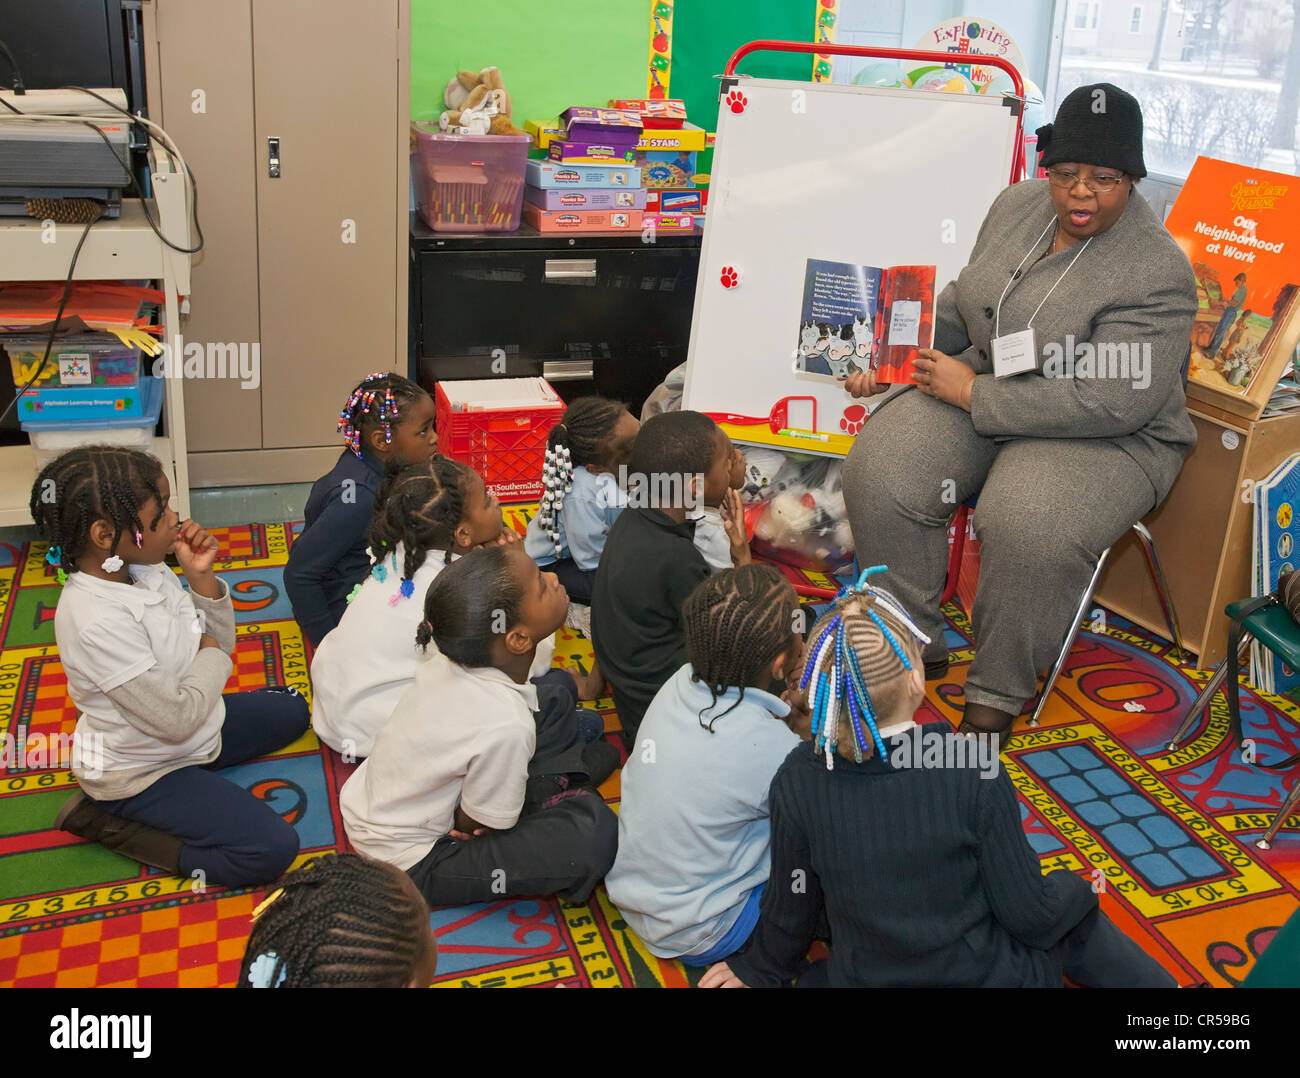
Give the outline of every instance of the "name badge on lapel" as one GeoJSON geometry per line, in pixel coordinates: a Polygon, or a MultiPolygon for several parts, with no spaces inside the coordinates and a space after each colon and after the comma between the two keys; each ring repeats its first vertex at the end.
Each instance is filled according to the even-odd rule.
{"type": "Polygon", "coordinates": [[[1032,327],[1023,331],[999,336],[992,340],[994,376],[1000,378],[1015,375],[1036,369],[1037,365],[1034,331],[1032,327]]]}

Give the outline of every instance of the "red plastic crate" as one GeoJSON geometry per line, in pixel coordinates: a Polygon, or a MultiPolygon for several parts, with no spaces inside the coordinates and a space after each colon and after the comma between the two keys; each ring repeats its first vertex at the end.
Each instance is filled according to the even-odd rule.
{"type": "Polygon", "coordinates": [[[544,491],[542,473],[546,442],[550,431],[561,419],[566,405],[546,382],[537,379],[555,399],[534,407],[478,411],[455,411],[442,383],[435,386],[435,406],[439,453],[468,465],[482,476],[489,492],[505,503],[539,501],[544,491]]]}

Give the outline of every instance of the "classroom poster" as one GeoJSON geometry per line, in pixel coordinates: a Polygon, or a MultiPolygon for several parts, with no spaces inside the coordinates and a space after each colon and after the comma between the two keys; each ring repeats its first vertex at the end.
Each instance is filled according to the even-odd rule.
{"type": "Polygon", "coordinates": [[[1202,157],[1196,160],[1165,225],[1191,262],[1196,279],[1198,307],[1193,326],[1190,378],[1219,391],[1246,397],[1262,368],[1274,366],[1269,359],[1300,288],[1300,264],[1294,244],[1300,243],[1300,195],[1295,177],[1202,157]]]}

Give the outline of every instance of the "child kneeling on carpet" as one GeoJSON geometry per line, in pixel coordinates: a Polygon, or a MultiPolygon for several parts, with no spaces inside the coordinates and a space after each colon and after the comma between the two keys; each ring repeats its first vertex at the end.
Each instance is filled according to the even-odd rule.
{"type": "Polygon", "coordinates": [[[641,425],[621,403],[594,396],[575,399],[548,435],[543,476],[545,490],[537,513],[529,523],[525,539],[526,550],[540,566],[557,575],[573,602],[590,605],[596,570],[609,532],[628,500],[616,477],[626,460],[641,425]]]}
{"type": "MultiPolygon", "coordinates": [[[[644,424],[633,445],[628,467],[629,504],[612,526],[598,569],[592,597],[592,644],[598,664],[611,685],[626,744],[630,752],[641,719],[656,693],[686,661],[681,607],[689,593],[710,574],[710,568],[694,544],[696,524],[687,514],[701,506],[720,506],[729,489],[733,451],[728,437],[708,416],[691,410],[656,415],[644,424]]],[[[743,519],[729,518],[726,525],[738,563],[748,558],[743,519]]]]}
{"type": "MultiPolygon", "coordinates": [[[[338,626],[329,632],[312,658],[313,726],[321,740],[350,759],[364,758],[372,752],[374,740],[414,678],[422,657],[414,639],[423,617],[423,599],[436,576],[450,561],[476,547],[518,542],[518,534],[505,525],[497,499],[488,493],[482,477],[466,465],[437,455],[429,463],[410,465],[391,461],[377,496],[369,533],[373,565],[370,575],[358,588],[338,626]]],[[[555,678],[575,692],[571,676],[561,669],[549,674],[555,642],[540,641],[531,675],[555,678]]],[[[589,741],[603,734],[603,722],[595,712],[588,712],[584,731],[589,741]]]]}
{"type": "Polygon", "coordinates": [[[411,463],[428,462],[436,450],[435,404],[427,392],[417,384],[393,372],[373,372],[353,390],[339,416],[338,429],[347,443],[333,469],[314,483],[305,507],[305,525],[291,546],[283,577],[293,614],[313,648],[341,621],[350,591],[364,579],[370,567],[365,538],[371,517],[375,492],[381,482],[386,462],[395,458],[411,463]]]}
{"type": "Polygon", "coordinates": [[[617,764],[618,750],[601,738],[583,748],[573,695],[560,685],[532,683],[527,676],[539,641],[549,638],[564,622],[569,598],[554,574],[543,573],[519,545],[475,549],[445,568],[429,588],[417,641],[438,645],[376,738],[373,752],[344,785],[339,801],[347,835],[357,850],[405,869],[430,905],[456,905],[518,895],[557,894],[584,901],[612,864],[617,836],[617,819],[593,786],[604,780],[617,764]]]}
{"type": "Polygon", "coordinates": [[[772,692],[778,682],[798,669],[803,643],[796,624],[798,599],[791,584],[772,567],[752,564],[719,572],[696,587],[683,606],[687,661],[657,693],[639,730],[640,750],[631,754],[622,771],[618,853],[606,881],[609,897],[654,955],[703,966],[727,957],[744,944],[754,926],[769,867],[768,791],[772,777],[800,738],[785,722],[792,709],[772,692]]]}
{"type": "Polygon", "coordinates": [[[78,710],[72,771],[82,789],[61,808],[54,826],[171,873],[235,887],[265,884],[285,871],[299,850],[298,833],[269,804],[219,774],[219,770],[282,748],[307,730],[307,701],[293,689],[277,688],[221,695],[231,672],[236,627],[228,586],[212,572],[219,542],[192,520],[180,521],[171,507],[168,477],[158,459],[135,450],[89,446],[61,455],[40,473],[30,499],[37,530],[52,544],[47,558],[67,577],[55,614],[55,636],[69,694],[78,710]],[[185,591],[163,559],[173,552],[189,587],[185,591]]]}
{"type": "Polygon", "coordinates": [[[268,988],[371,987],[378,988],[427,987],[436,974],[437,950],[427,905],[407,875],[390,865],[356,854],[331,854],[287,875],[275,890],[253,911],[254,924],[244,953],[237,988],[268,988]]]}
{"type": "Polygon", "coordinates": [[[771,785],[771,876],[748,947],[706,972],[700,986],[779,986],[797,976],[815,934],[830,928],[830,957],[802,974],[799,985],[883,987],[1060,987],[1064,977],[1087,987],[1174,987],[1174,979],[1100,912],[1097,896],[1083,877],[1063,869],[1045,875],[1024,833],[1014,788],[1004,769],[984,767],[984,754],[944,726],[944,752],[919,748],[913,716],[925,694],[920,644],[929,643],[891,596],[866,584],[873,568],[842,594],[810,634],[800,686],[812,701],[812,742],[793,748],[771,785]]]}

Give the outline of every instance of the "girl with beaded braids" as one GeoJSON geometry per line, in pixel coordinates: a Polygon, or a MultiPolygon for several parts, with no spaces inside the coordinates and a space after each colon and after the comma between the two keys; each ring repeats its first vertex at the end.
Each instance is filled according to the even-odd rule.
{"type": "Polygon", "coordinates": [[[332,470],[314,483],[306,504],[304,528],[292,543],[283,576],[294,616],[314,648],[342,617],[348,595],[370,569],[365,540],[375,494],[390,458],[412,463],[428,463],[437,447],[434,404],[428,393],[415,383],[395,373],[379,371],[371,374],[351,392],[337,420],[346,445],[332,470]]]}
{"type": "Polygon", "coordinates": [[[913,716],[924,698],[922,649],[928,641],[894,597],[868,583],[880,566],[866,570],[855,585],[845,589],[810,633],[800,684],[811,699],[813,741],[792,750],[771,783],[771,878],[749,946],[706,972],[700,987],[778,986],[798,977],[799,986],[906,987],[1061,987],[1064,978],[1083,986],[1173,987],[1173,979],[1099,911],[1097,896],[1085,878],[1065,869],[1042,875],[1038,856],[1026,840],[1014,787],[999,763],[996,732],[968,739],[941,721],[917,727],[913,716]],[[804,959],[812,939],[829,928],[831,957],[808,968],[804,959]]]}
{"type": "Polygon", "coordinates": [[[656,694],[639,728],[638,745],[622,769],[618,853],[605,882],[611,899],[652,953],[699,966],[721,960],[742,947],[755,925],[769,864],[768,790],[773,775],[801,738],[790,727],[791,707],[775,693],[781,680],[797,671],[802,651],[802,620],[794,588],[773,567],[751,563],[706,577],[689,595],[683,607],[687,661],[656,694]]]}
{"type": "Polygon", "coordinates": [[[525,550],[541,566],[557,575],[574,603],[590,604],[595,573],[609,530],[628,500],[616,480],[620,466],[625,464],[640,425],[622,404],[596,396],[574,399],[548,437],[543,470],[544,493],[538,511],[529,524],[525,538],[525,550]]]}
{"type": "Polygon", "coordinates": [[[236,987],[269,988],[373,987],[378,988],[427,987],[436,974],[437,950],[427,905],[406,874],[382,862],[353,853],[327,856],[289,874],[253,912],[253,924],[236,987]]]}
{"type": "Polygon", "coordinates": [[[296,831],[271,806],[220,774],[218,770],[275,751],[299,737],[307,728],[306,701],[290,688],[222,694],[232,669],[236,625],[228,587],[212,571],[219,541],[192,520],[181,521],[171,508],[169,479],[158,459],[134,450],[92,445],[63,454],[42,470],[32,490],[31,509],[37,528],[52,545],[47,558],[66,580],[54,617],[56,641],[70,696],[78,712],[71,769],[81,789],[59,810],[54,826],[170,873],[236,887],[264,884],[284,872],[300,848],[296,831]],[[189,587],[184,589],[163,559],[173,552],[189,587]]]}
{"type": "MultiPolygon", "coordinates": [[[[375,737],[414,678],[422,657],[415,644],[416,630],[423,618],[423,598],[440,571],[454,559],[477,547],[518,542],[518,534],[505,525],[498,500],[487,492],[483,478],[465,464],[437,455],[421,465],[390,460],[376,498],[368,539],[374,563],[367,578],[358,585],[338,626],[328,633],[312,657],[313,725],[319,738],[350,761],[370,755],[375,737]]],[[[555,646],[549,639],[539,647],[536,674],[544,674],[550,666],[555,646]]]]}

